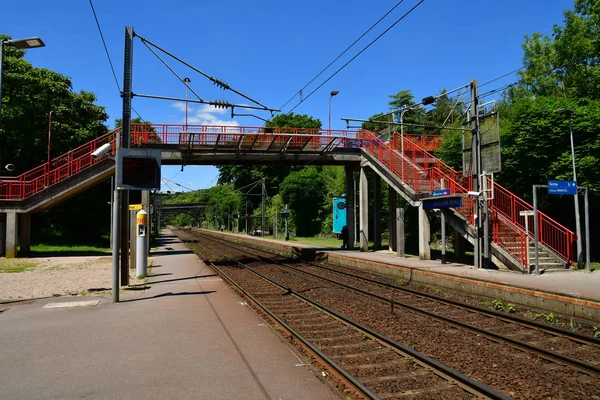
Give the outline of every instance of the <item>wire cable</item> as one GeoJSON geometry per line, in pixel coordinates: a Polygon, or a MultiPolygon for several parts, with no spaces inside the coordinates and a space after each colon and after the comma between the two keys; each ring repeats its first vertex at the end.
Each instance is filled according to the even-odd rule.
{"type": "Polygon", "coordinates": [[[93,13],[98,30],[101,38],[110,67],[116,84],[118,88],[119,92],[121,92],[120,84],[119,84],[113,64],[107,48],[107,47],[103,34],[98,18],[93,5],[92,0],[88,0],[93,13]]]}
{"type": "Polygon", "coordinates": [[[359,56],[376,42],[389,31],[405,18],[413,12],[416,8],[422,4],[426,0],[421,0],[398,19],[389,27],[378,36],[359,52],[354,56],[347,62],[316,88],[307,96],[293,107],[288,113],[289,114],[293,112],[296,108],[310,97],[330,80],[334,77],[359,56]]]}
{"type": "MultiPolygon", "coordinates": [[[[118,89],[119,93],[121,93],[121,88],[110,56],[104,37],[97,15],[94,8],[92,0],[89,0],[89,3],[100,35],[103,45],[113,76],[118,89]]],[[[132,106],[131,108],[140,119],[143,123],[147,123],[135,109],[132,106]]]]}
{"type": "Polygon", "coordinates": [[[502,75],[498,77],[479,85],[479,87],[481,87],[496,81],[512,74],[522,70],[526,68],[524,65],[523,67],[516,69],[508,73],[502,75]]]}
{"type": "Polygon", "coordinates": [[[401,0],[394,6],[367,30],[351,44],[341,53],[332,61],[315,76],[302,88],[280,107],[278,108],[282,109],[292,100],[296,97],[297,94],[302,92],[305,89],[321,75],[325,71],[346,53],[358,42],[374,28],[384,19],[395,9],[402,3],[405,1],[401,0]]]}
{"type": "Polygon", "coordinates": [[[142,42],[146,43],[159,50],[171,57],[202,75],[211,81],[217,86],[225,90],[229,90],[254,103],[261,106],[266,110],[270,110],[269,108],[256,100],[232,88],[228,84],[217,78],[215,78],[202,71],[178,57],[157,45],[145,38],[141,36],[136,33],[135,36],[139,37],[142,42]]]}
{"type": "Polygon", "coordinates": [[[169,64],[159,55],[144,41],[141,42],[161,61],[178,79],[201,101],[205,101],[184,81],[184,79],[183,78],[179,76],[169,64]]]}

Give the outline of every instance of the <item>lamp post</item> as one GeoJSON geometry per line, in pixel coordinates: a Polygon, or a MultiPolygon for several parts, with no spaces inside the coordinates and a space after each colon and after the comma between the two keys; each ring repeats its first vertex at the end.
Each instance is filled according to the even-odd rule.
{"type": "MultiPolygon", "coordinates": [[[[578,268],[582,267],[583,261],[582,242],[579,207],[578,195],[577,192],[574,196],[575,213],[576,223],[577,245],[577,249],[576,260],[578,268]]],[[[575,183],[576,188],[577,186],[576,167],[575,160],[574,143],[572,127],[572,120],[573,110],[565,108],[562,108],[554,111],[555,113],[568,115],[569,119],[569,126],[570,140],[572,160],[573,174],[573,180],[575,183]]]]}
{"type": "Polygon", "coordinates": [[[51,129],[52,115],[53,111],[49,111],[48,128],[48,138],[47,161],[46,182],[46,186],[49,186],[50,167],[51,167],[50,163],[51,157],[50,159],[51,147],[51,129]]]}
{"type": "Polygon", "coordinates": [[[191,82],[191,81],[188,77],[184,78],[183,82],[186,83],[186,101],[185,113],[185,117],[186,131],[188,128],[187,129],[188,123],[188,86],[187,84],[191,82]]]}
{"type": "Polygon", "coordinates": [[[332,91],[331,91],[329,100],[328,123],[328,129],[330,132],[331,128],[331,99],[338,94],[339,94],[339,91],[334,90],[332,91]]]}
{"type": "Polygon", "coordinates": [[[48,165],[50,168],[50,163],[51,157],[50,159],[51,149],[51,131],[52,115],[53,111],[50,111],[49,113],[48,128],[48,144],[47,159],[48,165]]]}
{"type": "MultiPolygon", "coordinates": [[[[2,94],[3,74],[4,52],[4,46],[11,46],[16,48],[26,50],[24,49],[36,48],[45,46],[44,42],[38,37],[33,37],[31,38],[20,39],[6,40],[0,40],[0,136],[2,133],[2,94]]],[[[4,170],[4,167],[2,167],[1,158],[1,148],[0,151],[0,170],[4,170]]],[[[0,142],[1,144],[1,137],[0,142]]]]}

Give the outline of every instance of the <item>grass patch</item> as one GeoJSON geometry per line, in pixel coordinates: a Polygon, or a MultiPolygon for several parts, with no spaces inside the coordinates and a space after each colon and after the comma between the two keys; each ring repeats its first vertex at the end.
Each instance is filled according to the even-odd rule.
{"type": "Polygon", "coordinates": [[[106,247],[94,245],[64,245],[40,243],[38,244],[31,245],[31,253],[33,256],[46,254],[65,255],[69,254],[72,255],[85,255],[106,254],[110,252],[110,248],[106,247]]]}
{"type": "Polygon", "coordinates": [[[20,273],[32,269],[38,265],[34,262],[29,260],[19,259],[12,259],[0,258],[0,273],[20,273]]]}

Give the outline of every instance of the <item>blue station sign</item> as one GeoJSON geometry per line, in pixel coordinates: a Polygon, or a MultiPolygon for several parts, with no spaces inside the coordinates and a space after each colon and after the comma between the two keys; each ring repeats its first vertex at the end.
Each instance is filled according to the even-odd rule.
{"type": "Polygon", "coordinates": [[[440,190],[435,190],[431,192],[431,197],[449,196],[451,194],[450,189],[442,189],[440,190]]]}
{"type": "Polygon", "coordinates": [[[456,208],[462,206],[462,196],[454,196],[450,197],[444,197],[428,199],[423,199],[423,209],[426,210],[439,209],[456,208]]]}
{"type": "Polygon", "coordinates": [[[548,180],[548,194],[563,195],[577,195],[577,184],[575,181],[553,180],[548,180]]]}

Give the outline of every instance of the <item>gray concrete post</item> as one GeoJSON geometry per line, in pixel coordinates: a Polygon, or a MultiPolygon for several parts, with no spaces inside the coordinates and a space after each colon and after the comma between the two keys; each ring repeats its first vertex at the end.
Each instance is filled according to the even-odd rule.
{"type": "Polygon", "coordinates": [[[404,209],[402,208],[396,208],[396,225],[397,247],[397,257],[405,257],[405,231],[404,209]]]}
{"type": "Polygon", "coordinates": [[[6,215],[6,245],[5,254],[6,258],[15,258],[17,255],[17,235],[18,231],[17,222],[17,214],[14,212],[8,212],[6,215]]]}
{"type": "Polygon", "coordinates": [[[430,223],[429,216],[423,208],[422,202],[418,208],[419,226],[418,230],[419,238],[419,259],[424,260],[431,260],[430,243],[430,223]]]}
{"type": "Polygon", "coordinates": [[[389,225],[388,229],[389,235],[389,251],[393,252],[397,250],[397,237],[398,237],[396,228],[397,208],[397,194],[395,190],[389,185],[388,192],[388,201],[389,221],[389,225]]]}
{"type": "Polygon", "coordinates": [[[20,247],[19,256],[24,257],[29,257],[30,253],[30,248],[31,226],[31,219],[29,213],[23,213],[19,215],[19,231],[20,247]]]}
{"type": "Polygon", "coordinates": [[[346,179],[346,225],[348,228],[348,248],[353,249],[354,247],[356,234],[355,229],[355,196],[353,172],[352,168],[348,166],[345,167],[346,179]]]}
{"type": "Polygon", "coordinates": [[[360,173],[360,189],[359,193],[360,215],[360,225],[359,229],[360,245],[360,251],[367,252],[369,244],[368,241],[368,182],[365,168],[361,166],[360,173]]]}
{"type": "Polygon", "coordinates": [[[374,218],[373,237],[375,251],[381,248],[382,239],[381,234],[382,229],[381,216],[382,203],[381,198],[381,177],[378,175],[374,175],[374,218]]]}

